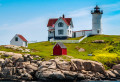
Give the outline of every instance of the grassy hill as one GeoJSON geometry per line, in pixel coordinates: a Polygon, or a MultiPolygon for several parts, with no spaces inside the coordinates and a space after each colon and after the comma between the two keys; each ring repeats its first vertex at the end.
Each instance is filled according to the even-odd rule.
{"type": "MultiPolygon", "coordinates": [[[[86,59],[97,61],[101,62],[102,63],[107,67],[111,67],[112,65],[113,64],[118,63],[120,59],[120,36],[114,35],[95,35],[97,36],[92,36],[88,37],[81,42],[79,43],[72,44],[64,43],[67,48],[67,49],[68,56],[71,56],[75,58],[86,59]],[[106,42],[104,43],[93,43],[91,42],[96,40],[103,40],[106,42]],[[78,49],[80,48],[84,48],[86,50],[83,52],[79,52],[78,49]],[[88,56],[88,54],[92,54],[95,56],[88,56]]],[[[57,56],[53,56],[53,47],[55,44],[56,43],[51,43],[47,41],[47,42],[31,43],[28,48],[32,50],[31,54],[34,55],[38,55],[46,59],[47,60],[55,57],[57,56]]],[[[76,41],[76,38],[72,38],[69,40],[73,40],[75,39],[76,41]]],[[[67,57],[65,56],[59,56],[65,58],[67,57]]],[[[82,37],[78,38],[79,39],[82,37]]]]}
{"type": "MultiPolygon", "coordinates": [[[[85,39],[81,42],[80,43],[76,43],[72,44],[64,43],[67,48],[67,56],[53,56],[53,47],[55,44],[56,43],[51,43],[47,41],[45,42],[31,43],[28,48],[32,51],[27,54],[35,55],[38,55],[45,59],[46,60],[47,60],[57,57],[61,57],[67,60],[68,60],[72,57],[75,58],[91,60],[97,61],[103,63],[105,65],[106,69],[113,67],[111,66],[117,63],[120,63],[120,36],[114,35],[97,35],[95,36],[90,36],[85,39]],[[104,43],[91,43],[96,40],[104,40],[104,43]],[[79,52],[79,49],[82,48],[86,50],[83,52],[79,52]],[[88,54],[93,54],[93,56],[88,56],[88,54]]],[[[23,52],[22,52],[10,49],[7,49],[2,46],[0,46],[0,51],[4,51],[20,53],[25,54],[27,53],[23,52]]],[[[68,40],[77,40],[78,38],[78,41],[81,37],[77,38],[71,38],[68,40]]]]}

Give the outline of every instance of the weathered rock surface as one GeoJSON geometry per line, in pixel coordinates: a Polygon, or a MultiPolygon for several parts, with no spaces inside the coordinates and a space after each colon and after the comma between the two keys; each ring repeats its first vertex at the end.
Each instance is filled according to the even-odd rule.
{"type": "Polygon", "coordinates": [[[76,59],[71,59],[71,62],[76,69],[72,71],[79,71],[83,70],[88,71],[99,72],[105,74],[105,70],[103,65],[102,64],[102,63],[97,62],[88,60],[76,59]]]}
{"type": "Polygon", "coordinates": [[[116,64],[118,65],[115,65],[111,68],[115,70],[120,70],[120,64],[116,64]]]}
{"type": "Polygon", "coordinates": [[[88,60],[76,59],[71,59],[71,61],[66,61],[62,59],[52,59],[48,61],[46,61],[34,60],[34,57],[39,58],[41,57],[37,56],[31,56],[30,54],[26,54],[24,55],[10,52],[6,52],[2,51],[3,52],[0,52],[2,55],[11,56],[10,58],[0,59],[0,78],[20,80],[26,80],[24,81],[31,80],[73,80],[77,79],[82,80],[101,80],[115,78],[120,78],[120,69],[119,64],[113,66],[113,69],[106,71],[105,70],[102,64],[98,62],[88,60]]]}

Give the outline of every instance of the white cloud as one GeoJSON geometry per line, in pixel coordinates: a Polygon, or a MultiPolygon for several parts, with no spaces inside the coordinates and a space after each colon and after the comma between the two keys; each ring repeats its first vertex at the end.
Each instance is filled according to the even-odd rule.
{"type": "Polygon", "coordinates": [[[39,41],[43,41],[47,40],[47,22],[48,20],[47,19],[49,18],[45,17],[38,17],[40,18],[31,19],[33,20],[26,21],[22,23],[14,24],[15,25],[4,24],[1,26],[0,27],[1,28],[0,31],[0,39],[1,37],[0,43],[3,44],[9,44],[9,42],[14,35],[17,34],[21,34],[27,38],[29,42],[30,41],[34,41],[35,40],[39,41]]]}
{"type": "MultiPolygon", "coordinates": [[[[74,30],[79,30],[88,29],[92,29],[92,14],[91,16],[90,11],[95,7],[93,6],[90,7],[82,8],[74,11],[68,12],[68,16],[73,18],[73,22],[75,27],[74,30]]],[[[103,23],[103,30],[106,34],[110,34],[109,33],[111,30],[109,29],[115,27],[113,26],[115,24],[111,25],[109,24],[110,22],[115,21],[120,21],[119,16],[120,18],[120,14],[118,14],[114,16],[111,16],[107,15],[115,11],[120,10],[120,2],[119,2],[115,4],[112,4],[103,5],[99,6],[104,10],[103,19],[102,17],[103,23]],[[110,26],[112,26],[114,27],[112,27],[110,26]],[[109,32],[107,32],[108,30],[109,32]]],[[[117,25],[116,28],[118,27],[117,25]]]]}

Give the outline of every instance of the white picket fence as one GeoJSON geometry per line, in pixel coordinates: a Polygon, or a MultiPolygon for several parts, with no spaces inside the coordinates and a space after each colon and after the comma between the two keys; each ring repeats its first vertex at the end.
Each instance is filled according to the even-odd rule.
{"type": "Polygon", "coordinates": [[[50,42],[56,42],[69,43],[79,43],[84,39],[90,35],[87,35],[85,36],[79,40],[58,40],[50,39],[50,42]]]}

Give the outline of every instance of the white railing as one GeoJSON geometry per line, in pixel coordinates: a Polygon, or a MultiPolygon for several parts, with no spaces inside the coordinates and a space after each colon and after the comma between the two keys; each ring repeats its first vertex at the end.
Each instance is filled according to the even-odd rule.
{"type": "Polygon", "coordinates": [[[56,42],[69,43],[79,43],[79,40],[50,40],[50,42],[56,42]]]}
{"type": "Polygon", "coordinates": [[[84,37],[79,40],[79,42],[80,42],[87,37],[89,36],[85,35],[84,37]]]}
{"type": "Polygon", "coordinates": [[[52,39],[54,38],[50,39],[50,42],[56,42],[69,43],[79,43],[87,37],[90,35],[85,35],[84,37],[79,40],[56,40],[52,39]]]}

